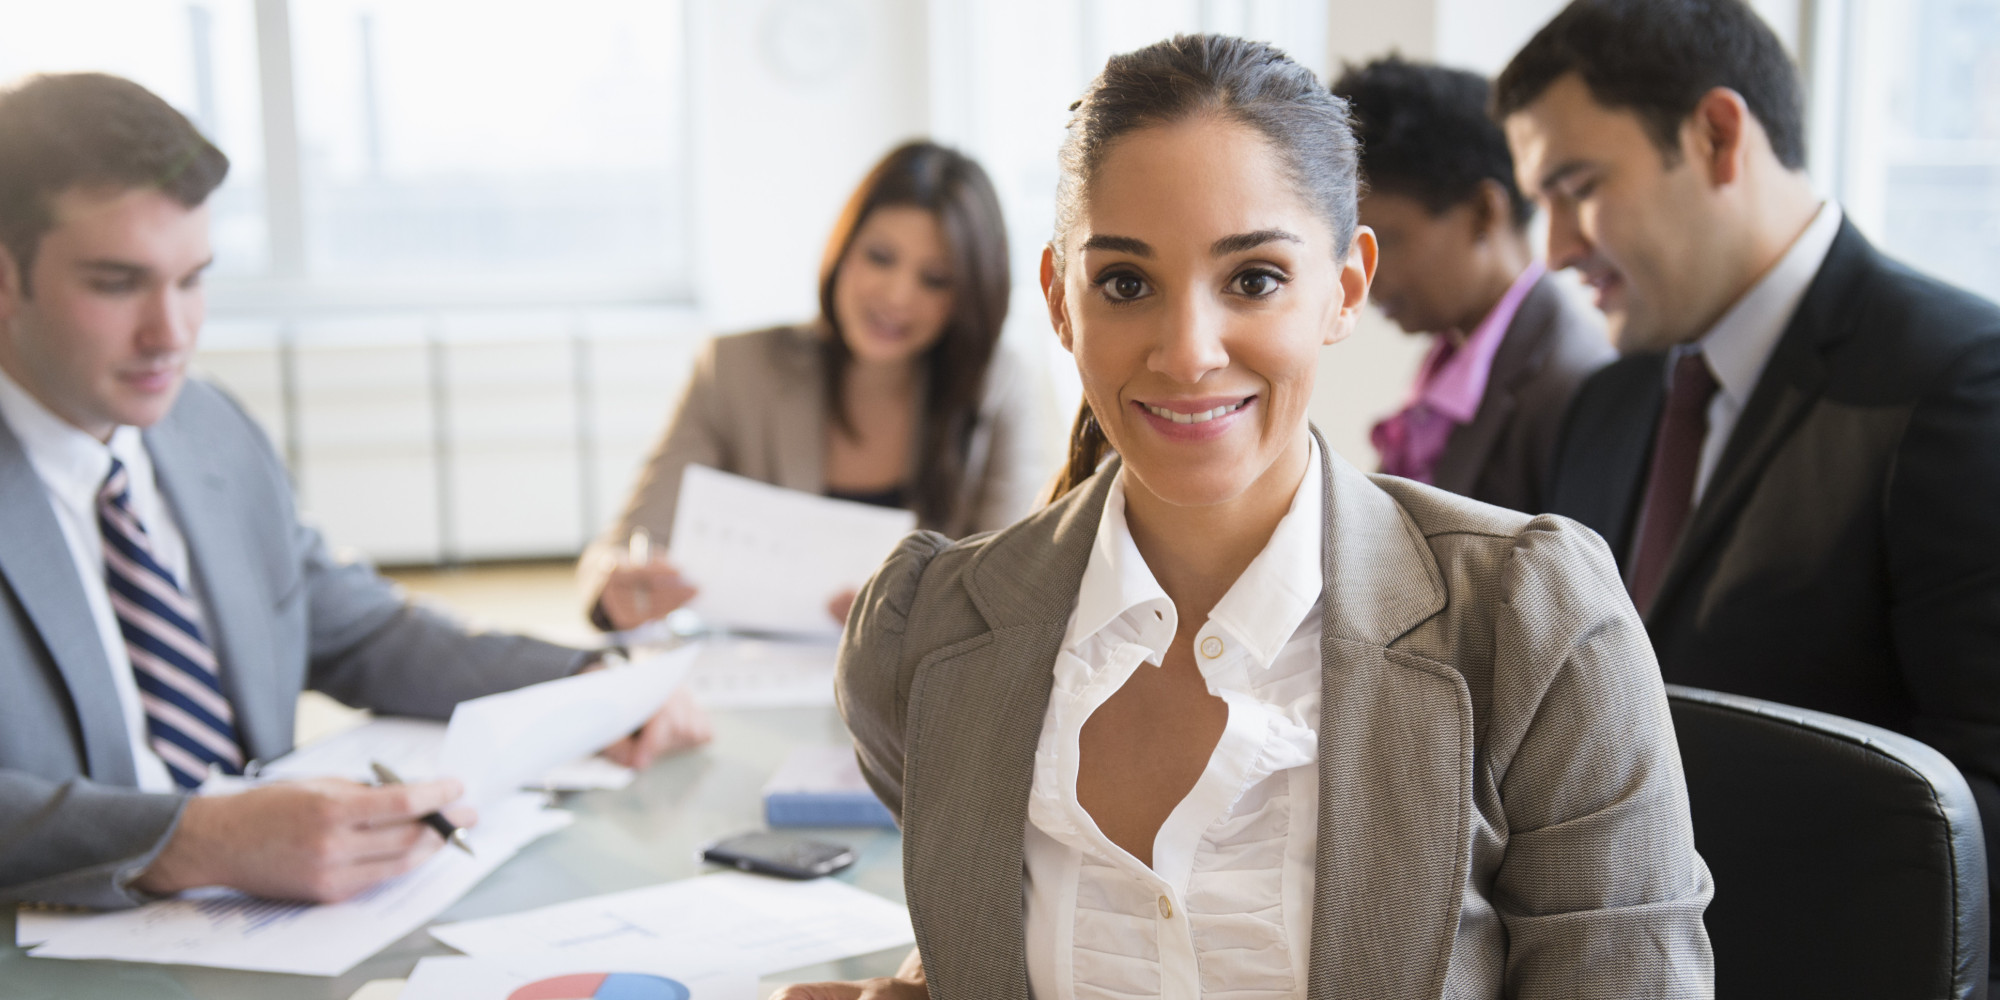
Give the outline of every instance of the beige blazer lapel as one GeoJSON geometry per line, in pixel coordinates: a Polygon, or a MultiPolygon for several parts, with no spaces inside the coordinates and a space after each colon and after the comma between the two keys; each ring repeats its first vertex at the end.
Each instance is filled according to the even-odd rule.
{"type": "Polygon", "coordinates": [[[1036,749],[1052,686],[1053,669],[1117,465],[1115,461],[1075,493],[996,536],[968,567],[966,589],[990,631],[931,653],[917,666],[909,697],[906,734],[904,852],[906,879],[928,898],[953,900],[954,910],[944,919],[919,919],[916,929],[922,953],[955,957],[932,982],[943,996],[1026,996],[1027,984],[1024,954],[1023,841],[1036,749]]]}
{"type": "Polygon", "coordinates": [[[1388,646],[1445,607],[1445,588],[1429,548],[1414,522],[1394,501],[1343,460],[1327,458],[1322,635],[1323,685],[1319,740],[1320,802],[1313,936],[1307,992],[1316,1000],[1440,996],[1449,962],[1468,865],[1472,807],[1473,717],[1467,688],[1457,672],[1388,646]]]}
{"type": "MultiPolygon", "coordinates": [[[[1395,502],[1344,461],[1327,457],[1322,625],[1323,692],[1320,737],[1320,826],[1309,993],[1316,999],[1439,996],[1457,927],[1471,827],[1472,714],[1467,687],[1453,670],[1387,646],[1444,608],[1444,584],[1420,531],[1395,502]]],[[[954,957],[932,976],[937,989],[947,996],[1026,996],[1022,840],[1037,744],[1052,684],[1052,672],[1118,462],[1114,459],[1079,491],[995,536],[967,569],[965,588],[989,630],[931,653],[916,668],[907,708],[904,849],[906,883],[928,900],[952,900],[951,913],[919,913],[916,936],[924,953],[954,957]]],[[[921,600],[910,621],[925,616],[921,600]]]]}
{"type": "Polygon", "coordinates": [[[766,403],[769,407],[765,443],[771,463],[772,483],[783,487],[818,494],[825,491],[824,462],[827,429],[823,356],[815,326],[800,326],[786,332],[786,341],[766,403]]]}

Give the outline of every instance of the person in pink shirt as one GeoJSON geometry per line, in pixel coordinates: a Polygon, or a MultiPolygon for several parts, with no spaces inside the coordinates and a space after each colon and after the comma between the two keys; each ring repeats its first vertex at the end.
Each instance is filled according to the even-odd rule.
{"type": "Polygon", "coordinates": [[[1361,205],[1361,221],[1377,233],[1382,255],[1371,299],[1403,331],[1433,338],[1403,409],[1376,424],[1371,435],[1384,472],[1426,482],[1472,498],[1532,513],[1543,511],[1543,487],[1567,403],[1582,380],[1615,356],[1597,318],[1561,290],[1533,255],[1526,232],[1534,207],[1519,191],[1504,134],[1487,115],[1488,83],[1476,74],[1389,57],[1346,70],[1332,89],[1350,102],[1358,126],[1367,191],[1361,205]]]}

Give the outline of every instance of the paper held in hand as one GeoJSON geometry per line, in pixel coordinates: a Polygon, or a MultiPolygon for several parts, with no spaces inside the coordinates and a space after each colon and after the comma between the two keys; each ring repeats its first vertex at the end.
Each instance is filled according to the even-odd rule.
{"type": "Polygon", "coordinates": [[[863,585],[916,523],[914,513],[817,496],[694,465],[684,471],[669,548],[671,561],[699,591],[690,606],[711,626],[740,631],[837,636],[842,625],[827,610],[832,598],[863,585]]]}
{"type": "Polygon", "coordinates": [[[651,717],[683,681],[699,647],[688,646],[638,659],[628,665],[595,671],[463,702],[454,710],[439,754],[437,775],[459,778],[466,787],[465,801],[478,805],[512,793],[550,770],[608,746],[634,730],[651,717]]]}
{"type": "MultiPolygon", "coordinates": [[[[373,762],[385,763],[409,781],[451,776],[465,784],[465,801],[479,807],[522,788],[550,787],[552,775],[560,780],[586,766],[609,766],[600,759],[586,764],[591,755],[622,738],[648,719],[684,680],[701,647],[692,645],[640,658],[627,665],[584,673],[459,703],[447,725],[421,719],[381,718],[299,749],[263,767],[256,781],[285,780],[330,776],[371,783],[373,762]]],[[[241,780],[213,781],[203,792],[227,792],[241,780]]]]}

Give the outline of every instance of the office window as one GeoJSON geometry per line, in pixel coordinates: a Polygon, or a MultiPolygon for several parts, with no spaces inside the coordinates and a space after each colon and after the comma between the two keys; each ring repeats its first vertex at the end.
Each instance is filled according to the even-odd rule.
{"type": "Polygon", "coordinates": [[[0,82],[37,72],[102,71],[127,77],[151,89],[190,117],[231,158],[230,176],[211,201],[212,237],[217,256],[214,274],[221,277],[261,274],[268,266],[262,128],[252,0],[210,0],[189,4],[144,0],[66,0],[60,3],[8,0],[0,3],[0,82]]]}
{"type": "Polygon", "coordinates": [[[2000,301],[2000,0],[1849,0],[1825,6],[1834,15],[1821,37],[1827,57],[1814,74],[1815,94],[1824,107],[1818,118],[1819,138],[1830,145],[1820,173],[1853,218],[1885,251],[1926,272],[2000,301]]]}
{"type": "Polygon", "coordinates": [[[592,0],[560,5],[482,0],[300,0],[291,10],[307,273],[341,279],[427,275],[492,278],[564,275],[643,278],[679,275],[685,267],[684,79],[679,5],[655,0],[592,0]]]}
{"type": "Polygon", "coordinates": [[[567,298],[618,297],[667,302],[687,296],[686,82],[681,4],[659,0],[581,0],[560,6],[503,0],[0,0],[0,80],[34,72],[93,70],[124,75],[155,91],[195,120],[232,159],[231,177],[215,197],[216,305],[224,315],[331,301],[341,308],[491,300],[511,295],[567,298]]]}

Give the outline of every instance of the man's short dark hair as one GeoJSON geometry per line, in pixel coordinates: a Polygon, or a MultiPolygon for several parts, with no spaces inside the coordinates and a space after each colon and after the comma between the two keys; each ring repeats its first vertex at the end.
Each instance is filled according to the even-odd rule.
{"type": "Polygon", "coordinates": [[[1739,93],[1767,135],[1780,164],[1795,171],[1805,166],[1804,116],[1798,71],[1769,26],[1741,0],[1574,0],[1527,43],[1496,79],[1494,114],[1502,119],[1527,107],[1561,76],[1577,71],[1595,100],[1606,107],[1629,109],[1636,113],[1670,165],[1678,160],[1680,127],[1710,89],[1723,86],[1739,93]]]}
{"type": "Polygon", "coordinates": [[[121,190],[146,187],[157,189],[190,209],[200,206],[227,175],[229,160],[182,114],[148,90],[128,80],[102,73],[36,75],[0,92],[0,243],[14,256],[25,284],[40,240],[54,226],[53,198],[76,187],[121,190]]]}
{"type": "Polygon", "coordinates": [[[1435,215],[1478,197],[1481,181],[1492,180],[1507,193],[1513,223],[1520,228],[1532,218],[1533,206],[1520,192],[1505,135],[1488,112],[1489,88],[1486,78],[1471,72],[1407,61],[1393,54],[1358,67],[1346,66],[1331,90],[1349,102],[1361,144],[1361,167],[1370,190],[1412,197],[1435,215]]]}

